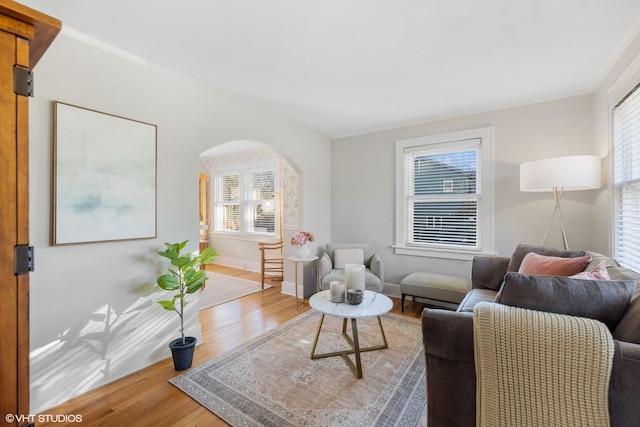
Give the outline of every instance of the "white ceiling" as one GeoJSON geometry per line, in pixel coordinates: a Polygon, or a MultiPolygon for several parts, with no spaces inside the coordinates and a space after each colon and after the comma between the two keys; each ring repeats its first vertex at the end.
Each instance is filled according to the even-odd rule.
{"type": "Polygon", "coordinates": [[[188,77],[225,90],[284,117],[334,138],[409,124],[592,92],[640,27],[640,0],[215,0],[19,0],[26,5],[60,19],[69,34],[82,34],[188,77]]]}

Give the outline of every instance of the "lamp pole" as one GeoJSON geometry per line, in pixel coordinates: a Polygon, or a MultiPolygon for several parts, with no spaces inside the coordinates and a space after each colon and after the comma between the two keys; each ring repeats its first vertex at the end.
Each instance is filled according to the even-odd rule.
{"type": "Polygon", "coordinates": [[[560,220],[560,224],[563,242],[564,248],[565,250],[569,250],[568,242],[565,230],[563,223],[563,219],[560,207],[560,199],[563,191],[562,187],[552,187],[552,192],[555,203],[555,207],[552,213],[543,238],[541,244],[543,246],[550,230],[552,223],[553,219],[557,212],[560,220]]]}

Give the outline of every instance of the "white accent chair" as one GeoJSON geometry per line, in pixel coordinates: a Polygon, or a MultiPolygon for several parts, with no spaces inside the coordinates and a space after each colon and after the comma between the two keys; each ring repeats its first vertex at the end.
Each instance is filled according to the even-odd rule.
{"type": "Polygon", "coordinates": [[[345,273],[344,266],[347,264],[365,264],[365,289],[381,293],[384,286],[383,261],[371,243],[327,243],[325,252],[321,258],[318,285],[321,290],[326,290],[330,288],[330,281],[345,281],[345,273]]]}

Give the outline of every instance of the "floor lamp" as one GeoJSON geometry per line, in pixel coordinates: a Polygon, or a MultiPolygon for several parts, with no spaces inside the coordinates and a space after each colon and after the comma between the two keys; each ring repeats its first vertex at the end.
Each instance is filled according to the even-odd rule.
{"type": "Polygon", "coordinates": [[[571,191],[596,189],[601,187],[601,160],[598,156],[580,155],[553,158],[528,162],[520,165],[520,190],[528,192],[552,192],[555,203],[554,209],[549,220],[541,245],[545,242],[555,215],[559,217],[564,249],[569,249],[560,206],[560,199],[564,191],[571,191]]]}

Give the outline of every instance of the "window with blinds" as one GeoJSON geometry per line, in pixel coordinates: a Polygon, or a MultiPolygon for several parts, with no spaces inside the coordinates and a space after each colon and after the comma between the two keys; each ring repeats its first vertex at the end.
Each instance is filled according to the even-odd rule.
{"type": "Polygon", "coordinates": [[[636,86],[613,110],[613,168],[612,172],[613,188],[613,255],[620,264],[635,271],[640,273],[640,92],[636,86]]]}
{"type": "Polygon", "coordinates": [[[492,251],[492,204],[491,127],[472,130],[396,141],[396,243],[394,247],[397,254],[449,257],[467,259],[473,254],[492,251]]]}
{"type": "Polygon", "coordinates": [[[275,169],[266,169],[264,170],[249,171],[247,174],[249,187],[247,192],[249,196],[247,203],[247,228],[249,232],[258,233],[275,234],[275,209],[268,212],[263,210],[262,206],[263,200],[274,199],[275,189],[275,169]]]}
{"type": "Polygon", "coordinates": [[[275,214],[273,210],[269,212],[263,210],[262,205],[264,200],[273,199],[276,186],[276,171],[274,166],[261,168],[221,173],[215,175],[214,214],[214,231],[222,232],[275,235],[275,214]]]}
{"type": "Polygon", "coordinates": [[[240,232],[240,175],[237,173],[232,173],[216,176],[216,196],[214,220],[215,227],[215,231],[240,232]]]}
{"type": "Polygon", "coordinates": [[[476,139],[473,146],[443,151],[439,150],[413,151],[406,152],[407,172],[407,233],[406,240],[408,244],[417,244],[459,246],[476,248],[478,243],[478,212],[479,196],[476,185],[479,155],[477,149],[478,142],[476,139]]]}

